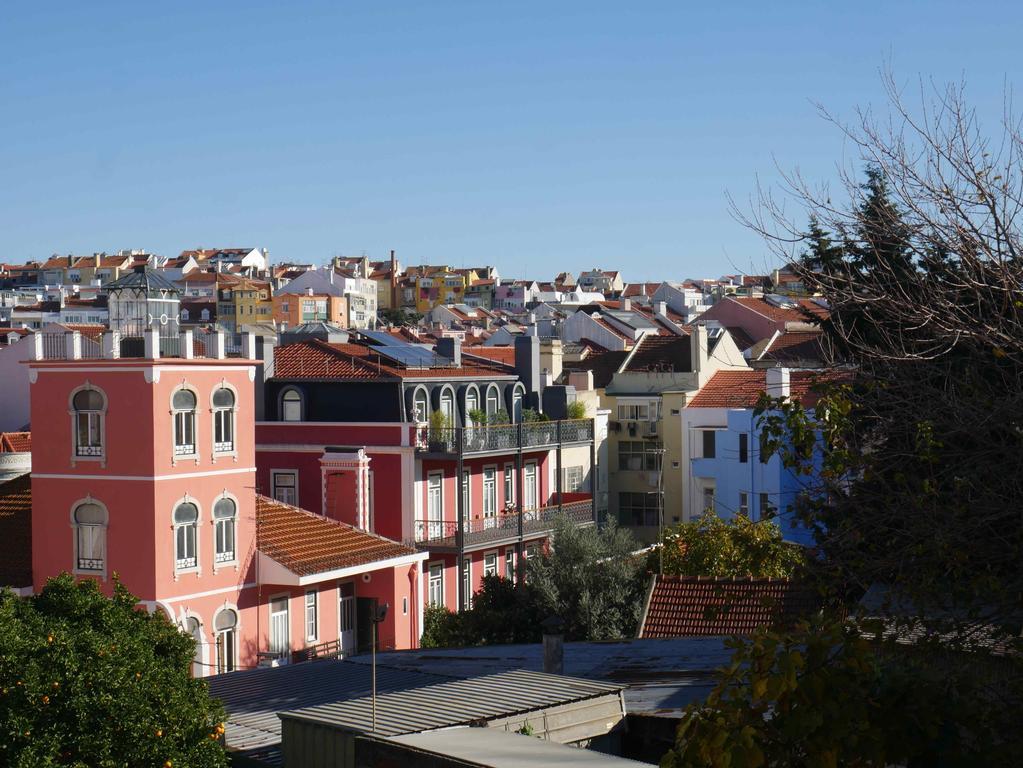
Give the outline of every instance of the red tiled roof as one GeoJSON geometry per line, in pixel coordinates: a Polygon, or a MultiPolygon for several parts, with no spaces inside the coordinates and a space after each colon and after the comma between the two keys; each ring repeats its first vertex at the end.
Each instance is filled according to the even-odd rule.
{"type": "Polygon", "coordinates": [[[299,576],[316,574],[415,554],[416,550],[385,538],[277,501],[257,494],[257,549],[299,576]]]}
{"type": "Polygon", "coordinates": [[[778,321],[792,322],[807,321],[807,313],[818,318],[825,318],[829,316],[829,311],[810,299],[792,299],[797,307],[787,309],[773,304],[764,297],[728,297],[728,300],[734,301],[773,320],[778,321]]]}
{"type": "Polygon", "coordinates": [[[508,346],[474,346],[471,355],[502,363],[513,367],[515,363],[515,352],[514,347],[508,346]]]}
{"type": "MultiPolygon", "coordinates": [[[[761,394],[766,390],[766,372],[763,368],[755,370],[730,370],[716,372],[687,406],[690,407],[741,408],[754,408],[761,394]]],[[[812,389],[819,382],[834,381],[840,377],[836,374],[813,371],[790,371],[790,399],[801,401],[804,406],[811,407],[816,403],[818,396],[812,389]]]]}
{"type": "Polygon", "coordinates": [[[633,354],[625,369],[632,372],[655,371],[688,372],[692,370],[691,359],[691,340],[689,336],[671,336],[647,335],[640,340],[638,348],[633,354]]]}
{"type": "Polygon", "coordinates": [[[31,452],[31,432],[24,431],[22,432],[0,432],[0,453],[31,452]]]}
{"type": "Polygon", "coordinates": [[[653,295],[662,283],[629,283],[621,294],[623,298],[630,298],[636,296],[643,296],[648,297],[653,295]]]}
{"type": "Polygon", "coordinates": [[[70,331],[77,331],[83,336],[95,341],[99,340],[101,336],[107,329],[106,325],[90,324],[75,324],[61,323],[60,326],[70,331]]]}
{"type": "Polygon", "coordinates": [[[787,332],[777,337],[770,345],[763,358],[777,361],[783,363],[805,361],[824,361],[823,333],[817,332],[787,332]]]}
{"type": "Polygon", "coordinates": [[[42,264],[42,269],[47,269],[66,268],[70,266],[71,261],[74,257],[70,256],[55,256],[57,255],[51,257],[42,264]]]}
{"type": "Polygon", "coordinates": [[[620,330],[610,324],[603,318],[596,315],[591,315],[592,319],[598,324],[618,337],[624,340],[631,342],[631,340],[620,330]]]}
{"type": "Polygon", "coordinates": [[[31,586],[32,582],[31,557],[32,553],[31,520],[32,503],[31,494],[31,475],[27,473],[0,484],[0,585],[9,586],[17,588],[31,586]]]}
{"type": "Polygon", "coordinates": [[[801,584],[783,579],[711,579],[699,577],[657,576],[655,580],[644,615],[639,634],[640,638],[660,638],[733,635],[746,635],[763,626],[787,626],[816,609],[817,602],[811,590],[801,584]]]}

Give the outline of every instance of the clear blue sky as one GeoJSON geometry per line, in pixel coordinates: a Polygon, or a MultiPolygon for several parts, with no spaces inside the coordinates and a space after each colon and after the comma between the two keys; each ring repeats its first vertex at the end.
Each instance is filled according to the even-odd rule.
{"type": "Polygon", "coordinates": [[[774,162],[826,181],[847,149],[836,131],[815,116],[814,100],[843,115],[881,98],[878,68],[888,59],[901,80],[967,78],[970,95],[982,108],[999,107],[1003,80],[1017,80],[1023,11],[1019,3],[763,3],[605,2],[109,3],[97,2],[7,4],[0,22],[0,262],[139,246],[171,255],[187,247],[245,245],[268,247],[274,260],[323,260],[334,253],[384,255],[393,247],[405,263],[496,264],[503,275],[548,278],[561,269],[620,268],[631,281],[763,270],[768,260],[762,243],[729,217],[725,193],[744,199],[760,178],[775,179],[774,162]]]}

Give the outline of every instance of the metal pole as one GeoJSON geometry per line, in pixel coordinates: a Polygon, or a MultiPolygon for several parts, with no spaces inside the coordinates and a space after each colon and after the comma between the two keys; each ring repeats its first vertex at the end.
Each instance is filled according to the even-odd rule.
{"type": "Polygon", "coordinates": [[[589,447],[590,451],[591,503],[591,514],[594,521],[599,525],[600,522],[597,515],[598,473],[596,462],[596,444],[595,419],[591,419],[591,437],[589,447]]]}
{"type": "Polygon", "coordinates": [[[464,594],[466,587],[465,579],[463,574],[464,564],[464,531],[465,517],[464,498],[466,491],[464,487],[463,472],[464,470],[462,440],[458,438],[457,443],[456,484],[456,500],[457,520],[456,541],[457,561],[456,565],[457,593],[457,604],[458,612],[465,611],[468,596],[464,594]]]}
{"type": "Polygon", "coordinates": [[[518,540],[516,545],[517,557],[517,568],[520,582],[525,574],[523,558],[524,552],[523,498],[523,463],[522,440],[522,425],[520,421],[517,425],[517,448],[516,465],[517,487],[516,503],[518,518],[518,540]]]}
{"type": "Polygon", "coordinates": [[[559,419],[556,423],[557,446],[556,459],[556,487],[558,498],[558,505],[559,515],[563,510],[563,494],[564,490],[563,485],[562,438],[562,421],[559,419]]]}
{"type": "Polygon", "coordinates": [[[371,645],[372,691],[371,699],[372,703],[372,723],[371,732],[376,733],[376,626],[375,615],[371,621],[371,629],[372,633],[371,640],[371,645]]]}

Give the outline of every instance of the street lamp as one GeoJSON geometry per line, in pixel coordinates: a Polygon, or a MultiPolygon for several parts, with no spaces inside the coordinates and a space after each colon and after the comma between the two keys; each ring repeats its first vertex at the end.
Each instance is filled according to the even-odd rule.
{"type": "Polygon", "coordinates": [[[371,648],[371,676],[372,674],[371,691],[372,723],[371,729],[371,733],[376,733],[376,657],[377,635],[377,626],[386,619],[389,608],[389,604],[385,603],[376,605],[374,613],[371,618],[371,630],[372,634],[371,639],[372,643],[371,648]]]}

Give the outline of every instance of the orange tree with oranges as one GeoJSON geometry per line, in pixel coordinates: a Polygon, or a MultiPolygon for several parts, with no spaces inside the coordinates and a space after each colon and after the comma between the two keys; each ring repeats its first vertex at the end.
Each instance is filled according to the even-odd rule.
{"type": "Polygon", "coordinates": [[[70,575],[64,575],[50,580],[39,595],[21,599],[8,590],[0,591],[0,764],[16,766],[186,766],[203,768],[228,765],[222,743],[224,713],[220,705],[208,696],[206,683],[189,675],[195,643],[158,612],[151,615],[139,607],[137,599],[118,583],[112,597],[105,596],[93,581],[76,582],[70,575]]]}

